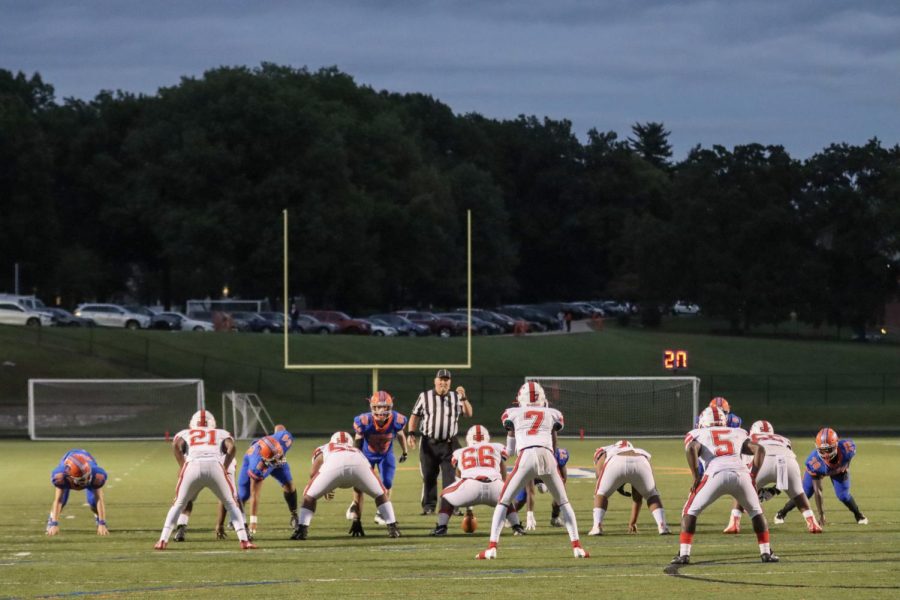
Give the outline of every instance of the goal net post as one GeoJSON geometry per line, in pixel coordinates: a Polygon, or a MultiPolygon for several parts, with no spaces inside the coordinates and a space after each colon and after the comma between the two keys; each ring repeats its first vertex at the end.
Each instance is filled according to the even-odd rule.
{"type": "Polygon", "coordinates": [[[680,437],[693,428],[694,418],[699,409],[699,377],[526,377],[526,381],[533,381],[541,384],[552,407],[559,409],[565,417],[565,427],[562,433],[564,437],[680,437]]]}
{"type": "Polygon", "coordinates": [[[205,407],[204,383],[199,379],[30,379],[28,383],[28,421],[29,435],[32,440],[140,440],[163,439],[187,427],[193,413],[205,407]]]}
{"type": "Polygon", "coordinates": [[[246,440],[268,435],[274,431],[275,425],[269,413],[258,395],[254,393],[242,393],[231,391],[222,394],[222,429],[228,429],[229,424],[232,428],[231,432],[236,439],[246,440]]]}

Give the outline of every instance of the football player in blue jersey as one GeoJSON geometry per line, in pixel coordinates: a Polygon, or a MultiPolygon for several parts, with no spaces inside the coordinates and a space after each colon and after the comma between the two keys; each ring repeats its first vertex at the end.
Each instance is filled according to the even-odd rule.
{"type": "MultiPolygon", "coordinates": [[[[370,412],[361,414],[354,418],[353,426],[355,435],[354,442],[368,460],[373,469],[377,467],[379,478],[386,491],[386,496],[389,501],[396,467],[396,462],[393,450],[393,442],[395,438],[399,441],[402,453],[399,462],[406,462],[408,454],[408,442],[403,431],[408,419],[402,414],[393,410],[393,398],[388,392],[379,390],[369,398],[370,412]]],[[[358,520],[361,513],[362,493],[354,489],[354,500],[346,512],[347,520],[358,520]]],[[[376,511],[374,518],[376,523],[382,525],[386,524],[376,511]]]]}
{"type": "MultiPolygon", "coordinates": [[[[826,525],[823,503],[822,480],[826,477],[830,478],[837,497],[853,514],[857,524],[868,525],[868,520],[861,512],[850,491],[850,480],[849,469],[851,461],[856,453],[856,446],[851,439],[840,439],[834,429],[822,428],[816,436],[816,448],[807,456],[806,469],[803,480],[804,493],[808,498],[814,495],[819,517],[819,525],[826,525]]],[[[787,513],[795,507],[793,500],[789,500],[775,516],[775,524],[783,524],[787,513]]]]}
{"type": "Polygon", "coordinates": [[[104,536],[109,534],[106,522],[106,511],[102,487],[106,484],[108,477],[106,471],[99,466],[93,456],[87,451],[83,449],[72,449],[65,454],[51,474],[51,482],[55,489],[55,495],[46,526],[46,534],[53,537],[59,533],[59,520],[61,512],[67,503],[71,490],[85,490],[88,504],[94,514],[97,527],[97,535],[104,536]]]}
{"type": "Polygon", "coordinates": [[[248,534],[255,534],[258,526],[258,514],[259,496],[264,480],[271,475],[281,484],[285,501],[290,512],[290,526],[295,530],[298,523],[298,496],[289,465],[284,457],[293,444],[293,436],[281,425],[277,425],[272,435],[255,440],[244,455],[238,479],[238,500],[243,511],[246,501],[251,500],[251,506],[248,524],[248,534]]]}
{"type": "MultiPolygon", "coordinates": [[[[536,529],[536,521],[534,515],[534,499],[535,491],[542,493],[546,493],[547,489],[545,484],[539,479],[535,479],[527,484],[514,499],[516,510],[519,511],[527,504],[526,524],[525,529],[530,531],[536,529]]],[[[566,448],[558,447],[555,452],[555,456],[561,478],[564,484],[567,479],[567,470],[566,466],[569,459],[569,454],[566,448]]],[[[563,524],[560,518],[560,506],[554,501],[551,506],[551,516],[550,525],[554,527],[562,527],[563,524]]]]}

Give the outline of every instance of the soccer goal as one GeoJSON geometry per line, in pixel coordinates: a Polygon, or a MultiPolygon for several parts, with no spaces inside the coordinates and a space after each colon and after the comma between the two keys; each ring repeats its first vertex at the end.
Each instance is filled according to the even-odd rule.
{"type": "Polygon", "coordinates": [[[551,405],[561,411],[565,418],[564,436],[607,437],[679,437],[692,429],[694,418],[699,408],[699,377],[526,377],[526,381],[534,381],[541,384],[551,405]]]}
{"type": "Polygon", "coordinates": [[[231,419],[230,424],[234,431],[230,430],[236,439],[246,440],[270,434],[274,430],[275,424],[258,395],[253,393],[240,393],[233,391],[222,393],[222,422],[219,427],[227,430],[229,423],[228,418],[230,413],[231,419]]]}
{"type": "Polygon", "coordinates": [[[28,419],[29,435],[32,440],[66,440],[163,439],[187,427],[192,414],[205,406],[204,385],[201,379],[30,379],[28,387],[28,419]]]}

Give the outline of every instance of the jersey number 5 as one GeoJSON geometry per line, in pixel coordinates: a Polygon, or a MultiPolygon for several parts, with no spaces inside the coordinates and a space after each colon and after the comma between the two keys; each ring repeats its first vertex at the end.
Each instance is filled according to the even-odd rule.
{"type": "Polygon", "coordinates": [[[723,456],[735,454],[734,446],[731,440],[722,438],[731,432],[728,430],[713,430],[711,433],[713,442],[716,447],[716,456],[723,456]]]}
{"type": "Polygon", "coordinates": [[[470,469],[478,466],[490,468],[494,468],[496,464],[491,446],[481,446],[476,452],[476,448],[466,448],[462,454],[462,465],[463,469],[470,469]]]}
{"type": "Polygon", "coordinates": [[[537,434],[542,423],[544,418],[544,411],[526,411],[524,415],[526,419],[533,419],[532,425],[527,432],[527,435],[535,435],[537,434]]]}

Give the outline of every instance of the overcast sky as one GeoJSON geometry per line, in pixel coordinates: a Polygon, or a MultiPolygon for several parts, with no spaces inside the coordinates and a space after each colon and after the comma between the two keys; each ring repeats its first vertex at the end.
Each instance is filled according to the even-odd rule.
{"type": "Polygon", "coordinates": [[[215,1],[108,1],[0,0],[0,69],[40,73],[56,89],[57,97],[92,99],[102,88],[149,94],[217,66],[274,63],[314,69],[333,65],[374,89],[428,93],[459,113],[476,112],[491,118],[513,118],[521,114],[572,120],[574,132],[583,140],[590,127],[627,137],[634,122],[662,121],[670,131],[677,160],[693,145],[782,144],[797,158],[805,158],[835,141],[859,144],[876,135],[889,147],[900,142],[900,0],[437,0],[215,1]]]}

